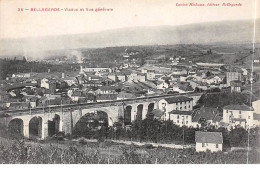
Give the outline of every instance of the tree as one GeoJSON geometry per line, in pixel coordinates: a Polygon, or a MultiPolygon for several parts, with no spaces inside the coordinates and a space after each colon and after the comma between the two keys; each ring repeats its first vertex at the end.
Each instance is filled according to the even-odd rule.
{"type": "Polygon", "coordinates": [[[221,90],[217,87],[215,88],[214,88],[210,91],[213,92],[221,92],[221,90]]]}
{"type": "Polygon", "coordinates": [[[116,140],[120,139],[123,135],[124,131],[123,126],[123,121],[119,116],[119,121],[115,122],[113,125],[113,130],[112,131],[113,135],[116,140]]]}
{"type": "Polygon", "coordinates": [[[122,89],[118,88],[114,90],[118,93],[122,92],[121,91],[121,90],[122,89]]]}
{"type": "Polygon", "coordinates": [[[25,56],[23,56],[23,61],[26,62],[27,60],[25,56]]]}
{"type": "Polygon", "coordinates": [[[199,119],[198,123],[202,125],[200,126],[203,127],[207,126],[207,124],[206,120],[201,118],[202,119],[199,119]]]}
{"type": "Polygon", "coordinates": [[[243,128],[239,127],[239,128],[232,129],[229,134],[230,138],[230,142],[231,146],[239,147],[243,146],[247,146],[248,136],[248,135],[247,131],[243,128]]]}
{"type": "Polygon", "coordinates": [[[146,119],[151,120],[151,121],[154,120],[154,115],[153,111],[151,111],[146,114],[146,119]]]}
{"type": "Polygon", "coordinates": [[[169,85],[170,85],[169,79],[166,79],[165,82],[166,83],[169,85]]]}
{"type": "Polygon", "coordinates": [[[206,77],[207,77],[211,76],[211,72],[207,71],[206,73],[206,77]]]}
{"type": "Polygon", "coordinates": [[[196,87],[194,91],[195,92],[202,92],[202,89],[201,89],[197,87],[196,87]]]}
{"type": "Polygon", "coordinates": [[[227,77],[224,77],[222,83],[223,84],[227,84],[227,77]]]}
{"type": "Polygon", "coordinates": [[[141,58],[140,64],[141,66],[145,64],[145,62],[144,58],[141,58]]]}

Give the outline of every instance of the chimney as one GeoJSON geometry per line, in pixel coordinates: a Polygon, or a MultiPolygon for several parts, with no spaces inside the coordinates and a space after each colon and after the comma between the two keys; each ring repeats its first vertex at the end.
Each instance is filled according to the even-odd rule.
{"type": "Polygon", "coordinates": [[[80,70],[79,74],[83,74],[84,72],[83,73],[83,68],[81,64],[80,69],[80,70]]]}
{"type": "Polygon", "coordinates": [[[62,73],[62,77],[64,80],[65,76],[64,78],[64,73],[62,73]]]}

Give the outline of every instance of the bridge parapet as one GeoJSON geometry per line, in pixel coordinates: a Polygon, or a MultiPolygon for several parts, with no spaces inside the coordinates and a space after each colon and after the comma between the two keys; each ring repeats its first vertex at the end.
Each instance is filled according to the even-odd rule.
{"type": "Polygon", "coordinates": [[[71,110],[77,110],[80,108],[85,108],[83,109],[92,108],[108,107],[113,106],[120,106],[130,104],[142,103],[147,102],[157,102],[162,99],[167,98],[175,97],[180,96],[194,97],[195,96],[200,96],[204,93],[189,93],[185,94],[181,94],[165,95],[156,96],[146,97],[131,99],[118,100],[102,102],[90,103],[75,104],[61,105],[50,106],[43,108],[45,107],[39,107],[30,109],[18,110],[6,110],[0,111],[0,115],[6,115],[12,116],[24,114],[37,113],[42,113],[42,114],[50,110],[56,112],[54,111],[66,110],[70,109],[71,110]]]}
{"type": "MultiPolygon", "coordinates": [[[[159,108],[159,101],[162,99],[180,96],[185,96],[189,97],[189,94],[181,94],[179,95],[169,95],[157,96],[142,98],[131,99],[110,101],[105,102],[91,103],[78,104],[57,106],[51,106],[43,108],[37,108],[22,110],[12,110],[0,111],[0,123],[4,121],[7,127],[10,121],[14,119],[21,119],[23,123],[23,134],[25,137],[29,137],[29,124],[30,120],[34,117],[40,117],[42,120],[40,138],[45,139],[48,135],[48,122],[53,120],[55,117],[55,115],[58,115],[60,119],[58,125],[59,126],[58,130],[67,133],[72,133],[73,128],[79,120],[80,118],[89,113],[97,111],[102,111],[108,114],[108,122],[109,126],[112,126],[114,122],[118,121],[119,116],[123,116],[125,120],[126,108],[127,106],[131,106],[131,109],[127,111],[130,115],[130,122],[138,118],[145,119],[147,113],[159,108]]],[[[197,98],[203,94],[201,93],[194,94],[194,93],[190,96],[194,96],[197,98]]]]}

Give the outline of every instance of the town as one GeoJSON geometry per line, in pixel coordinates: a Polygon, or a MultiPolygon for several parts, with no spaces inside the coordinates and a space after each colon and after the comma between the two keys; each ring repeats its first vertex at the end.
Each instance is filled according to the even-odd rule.
{"type": "MultiPolygon", "coordinates": [[[[88,53],[84,51],[72,51],[69,57],[64,56],[48,58],[42,61],[29,61],[26,56],[18,58],[2,60],[8,68],[8,63],[23,65],[29,65],[26,69],[31,71],[15,70],[12,74],[7,73],[1,83],[0,99],[1,103],[0,120],[2,129],[13,134],[17,133],[25,137],[40,140],[61,137],[72,138],[85,137],[89,139],[97,139],[102,141],[106,139],[121,141],[119,140],[165,144],[175,144],[175,149],[179,146],[186,147],[195,147],[197,152],[209,150],[213,152],[222,151],[238,147],[246,147],[248,143],[257,146],[258,136],[258,129],[260,125],[260,99],[256,89],[251,89],[259,86],[259,74],[246,65],[246,59],[252,55],[252,51],[243,51],[240,60],[235,60],[236,64],[230,64],[222,58],[220,62],[203,62],[197,59],[201,56],[210,57],[216,55],[225,55],[212,47],[201,50],[202,46],[179,45],[181,46],[133,47],[125,47],[98,49],[97,53],[94,49],[88,53]],[[117,56],[115,60],[95,55],[103,52],[104,53],[109,50],[111,55],[117,56]],[[33,72],[33,65],[38,64],[37,68],[43,67],[44,71],[33,72]],[[80,110],[66,112],[66,110],[74,108],[80,110]],[[246,141],[250,133],[252,141],[246,141]],[[67,65],[66,69],[61,69],[62,65],[67,65]],[[235,136],[240,133],[239,139],[235,136]]],[[[252,61],[257,69],[259,63],[259,59],[252,61]]]]}
{"type": "MultiPolygon", "coordinates": [[[[231,0],[227,2],[210,0],[186,1],[177,0],[155,1],[126,0],[118,2],[117,0],[53,1],[49,0],[21,2],[17,0],[1,0],[0,25],[0,164],[36,164],[37,168],[41,168],[40,164],[83,164],[84,170],[88,164],[116,164],[104,168],[123,168],[116,163],[132,168],[130,164],[192,164],[192,168],[209,169],[199,164],[259,164],[260,158],[260,24],[257,1],[231,0]]],[[[157,168],[156,165],[148,168],[157,168]]]]}

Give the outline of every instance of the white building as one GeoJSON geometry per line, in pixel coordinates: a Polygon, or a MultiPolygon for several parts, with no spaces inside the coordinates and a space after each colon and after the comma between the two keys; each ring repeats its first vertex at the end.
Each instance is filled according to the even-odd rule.
{"type": "Polygon", "coordinates": [[[210,76],[204,79],[202,79],[202,82],[205,82],[209,84],[219,84],[223,81],[222,80],[219,76],[215,76],[214,75],[210,76]]]}
{"type": "Polygon", "coordinates": [[[97,93],[98,94],[116,94],[117,92],[116,91],[116,87],[112,86],[103,86],[99,87],[100,88],[96,91],[97,93]]]}
{"type": "Polygon", "coordinates": [[[241,92],[242,82],[237,80],[234,80],[230,82],[231,88],[231,92],[241,92]]]}
{"type": "Polygon", "coordinates": [[[117,75],[117,77],[118,81],[125,82],[126,80],[126,76],[124,74],[121,74],[117,75]]]}
{"type": "Polygon", "coordinates": [[[82,98],[82,92],[78,91],[74,91],[72,95],[71,96],[72,101],[79,101],[79,98],[82,98]]]}
{"type": "Polygon", "coordinates": [[[183,75],[181,76],[180,77],[180,82],[186,82],[186,79],[189,77],[187,75],[183,75]]]}
{"type": "Polygon", "coordinates": [[[191,85],[187,84],[189,83],[181,84],[177,83],[179,84],[174,84],[172,89],[174,90],[172,91],[175,91],[179,93],[189,93],[194,91],[194,90],[191,85]]]}
{"type": "Polygon", "coordinates": [[[241,68],[242,72],[243,77],[244,76],[247,76],[248,74],[248,70],[244,68],[241,68]]]}
{"type": "Polygon", "coordinates": [[[82,71],[87,72],[112,72],[112,69],[110,68],[100,68],[96,67],[98,68],[82,68],[82,71]]]}
{"type": "Polygon", "coordinates": [[[163,82],[158,82],[157,87],[157,89],[167,89],[169,85],[167,83],[163,82]]]}
{"type": "Polygon", "coordinates": [[[30,77],[30,73],[21,73],[19,74],[12,74],[12,77],[15,78],[29,78],[30,77]]]}
{"type": "Polygon", "coordinates": [[[169,111],[169,116],[170,120],[172,120],[174,124],[181,126],[179,127],[186,126],[188,127],[193,126],[192,117],[192,113],[194,112],[190,111],[184,111],[174,110],[170,112],[169,111]]]}
{"type": "Polygon", "coordinates": [[[148,80],[152,80],[155,79],[155,71],[153,70],[147,70],[146,76],[148,80]]]}
{"type": "Polygon", "coordinates": [[[10,91],[9,94],[13,97],[17,96],[16,95],[16,92],[15,94],[14,90],[10,91]]]}
{"type": "Polygon", "coordinates": [[[196,150],[198,152],[204,152],[208,150],[212,152],[222,151],[223,147],[223,137],[221,132],[207,132],[197,131],[195,132],[196,150]]]}
{"type": "Polygon", "coordinates": [[[168,98],[160,100],[159,103],[159,109],[165,112],[169,120],[169,112],[174,111],[172,110],[189,111],[193,109],[193,100],[194,99],[183,96],[178,96],[176,97],[168,98]]]}
{"type": "Polygon", "coordinates": [[[41,81],[41,87],[48,89],[49,89],[49,80],[47,78],[43,78],[41,81]]]}
{"type": "Polygon", "coordinates": [[[117,76],[114,74],[109,74],[107,77],[112,80],[115,81],[117,80],[117,76]]]}
{"type": "Polygon", "coordinates": [[[188,73],[187,70],[183,69],[173,69],[171,75],[186,75],[188,73]]]}
{"type": "Polygon", "coordinates": [[[241,81],[242,79],[242,73],[240,72],[243,72],[238,70],[237,72],[229,72],[225,73],[227,74],[227,85],[230,86],[230,82],[234,80],[238,80],[241,81]]]}
{"type": "Polygon", "coordinates": [[[223,122],[228,124],[232,127],[239,126],[247,129],[248,127],[252,127],[257,126],[255,123],[253,113],[254,115],[254,109],[251,107],[244,105],[228,105],[223,108],[223,122]]]}
{"type": "Polygon", "coordinates": [[[260,100],[255,100],[257,101],[252,102],[252,106],[254,109],[255,113],[260,114],[260,100]]]}
{"type": "Polygon", "coordinates": [[[134,73],[129,74],[131,75],[127,75],[127,79],[128,81],[132,81],[137,82],[137,81],[144,82],[145,80],[145,75],[134,73]]]}
{"type": "Polygon", "coordinates": [[[64,78],[64,82],[65,82],[69,85],[67,86],[71,86],[76,83],[76,78],[74,77],[68,77],[64,78]]]}
{"type": "Polygon", "coordinates": [[[113,101],[117,100],[117,94],[100,94],[96,96],[96,101],[98,102],[113,101]]]}

